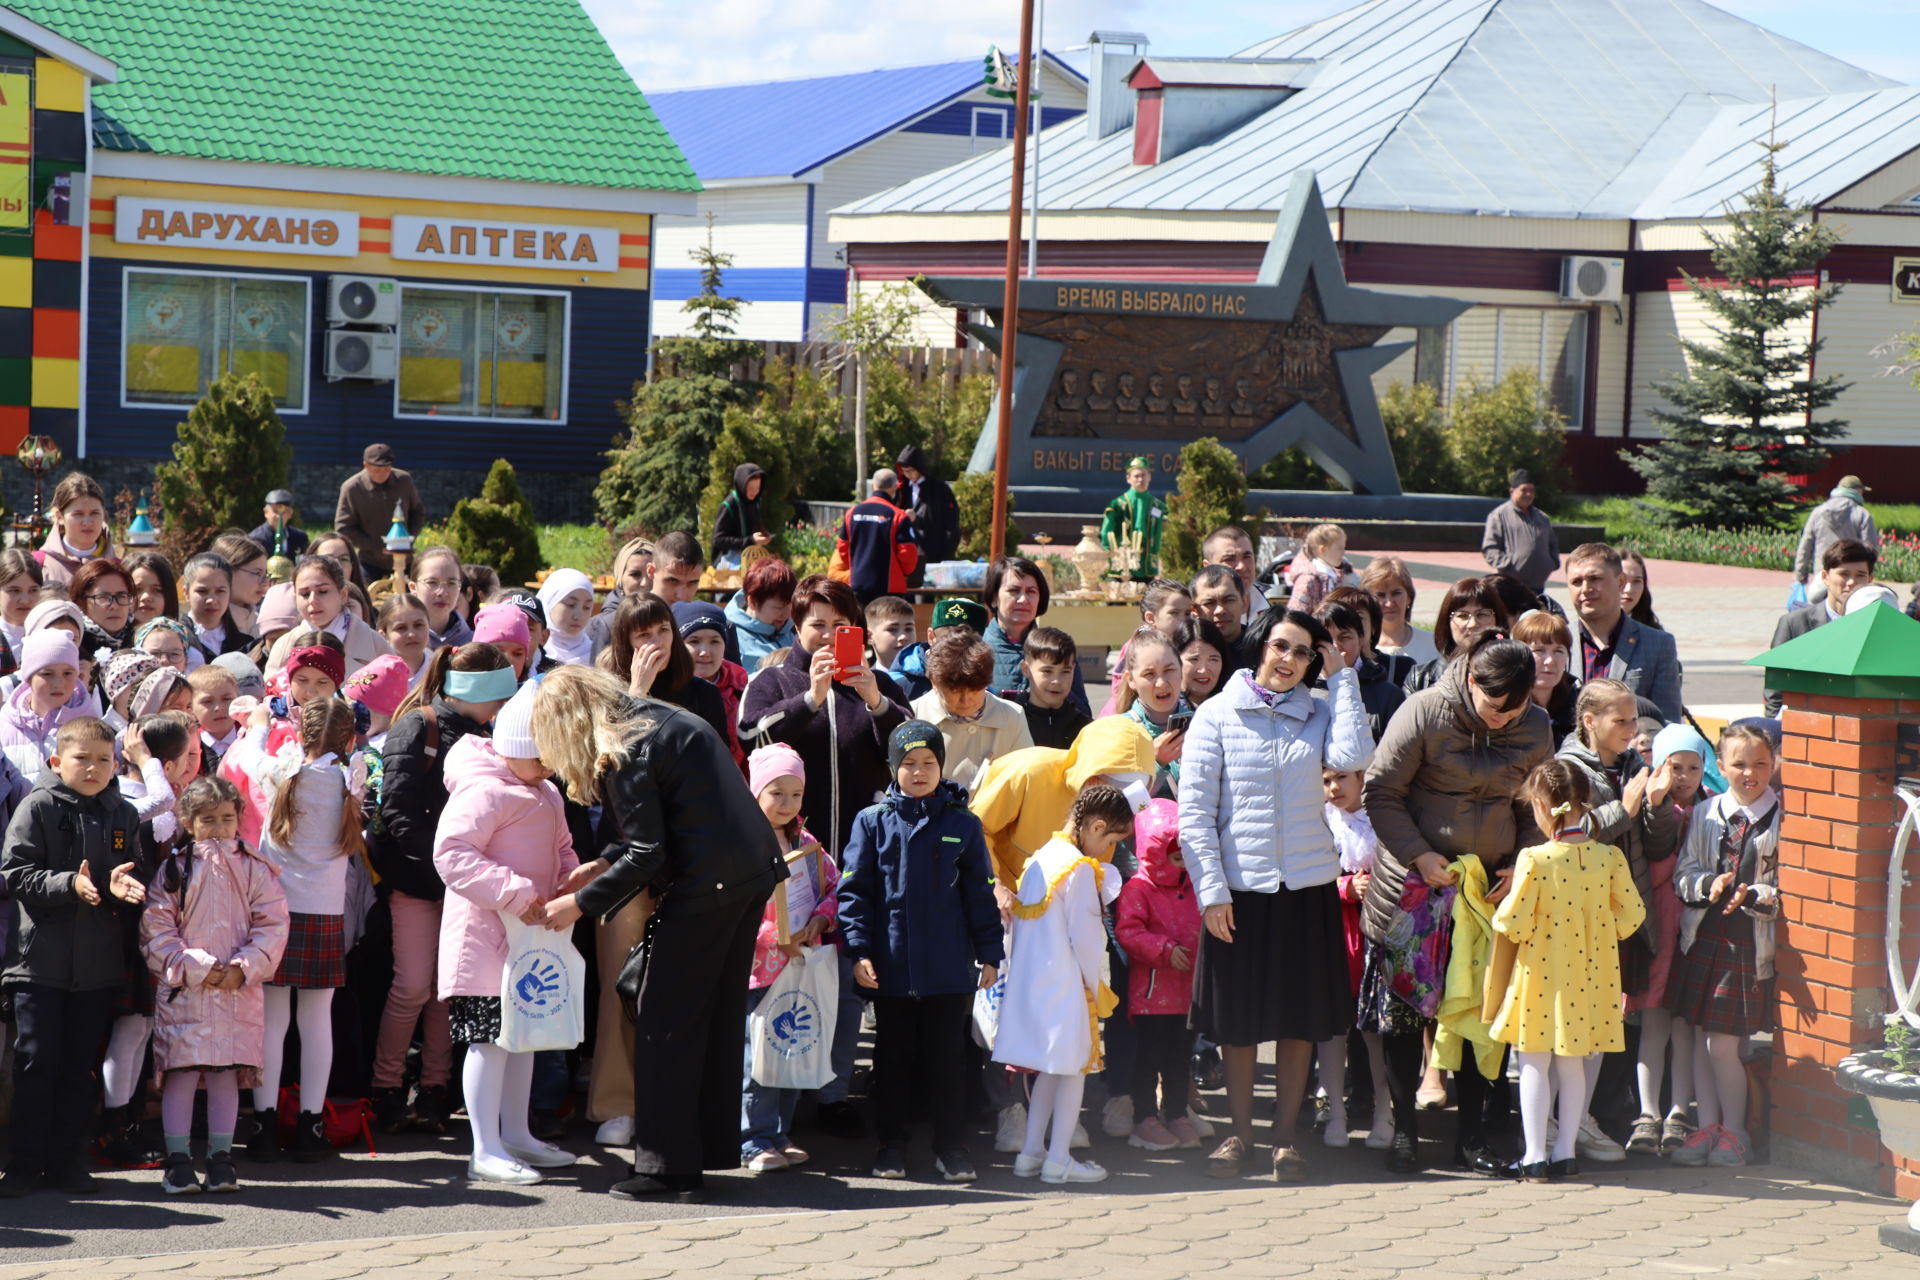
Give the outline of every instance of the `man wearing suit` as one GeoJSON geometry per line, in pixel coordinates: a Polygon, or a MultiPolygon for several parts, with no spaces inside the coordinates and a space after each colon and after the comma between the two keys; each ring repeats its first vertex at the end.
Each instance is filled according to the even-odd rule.
{"type": "MultiPolygon", "coordinates": [[[[1856,539],[1842,539],[1828,544],[1820,554],[1821,580],[1826,592],[1821,600],[1781,616],[1774,633],[1771,647],[1777,647],[1846,614],[1848,600],[1858,589],[1872,582],[1877,563],[1877,554],[1873,548],[1856,539]]],[[[1778,717],[1784,702],[1779,690],[1765,690],[1766,713],[1771,717],[1778,717]]]]}
{"type": "Polygon", "coordinates": [[[1674,637],[1666,632],[1640,623],[1624,612],[1622,596],[1622,560],[1616,549],[1602,542],[1578,546],[1566,559],[1567,580],[1579,623],[1577,660],[1582,681],[1606,677],[1622,681],[1637,695],[1655,704],[1668,722],[1680,721],[1683,711],[1682,676],[1674,637]]]}

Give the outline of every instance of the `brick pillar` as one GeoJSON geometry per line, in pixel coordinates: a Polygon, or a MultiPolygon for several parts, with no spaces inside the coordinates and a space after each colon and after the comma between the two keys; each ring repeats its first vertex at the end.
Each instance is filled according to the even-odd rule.
{"type": "MultiPolygon", "coordinates": [[[[1776,939],[1778,1027],[1771,1067],[1773,1157],[1862,1188],[1920,1199],[1920,1165],[1899,1159],[1881,1145],[1866,1101],[1844,1092],[1835,1084],[1834,1067],[1847,1053],[1880,1044],[1883,1016],[1893,1008],[1885,951],[1888,869],[1901,808],[1894,797],[1896,725],[1920,720],[1920,700],[1789,692],[1785,693],[1781,787],[1784,808],[1779,855],[1782,914],[1776,939]]],[[[1902,933],[1909,970],[1920,957],[1920,875],[1907,895],[1902,933]]]]}

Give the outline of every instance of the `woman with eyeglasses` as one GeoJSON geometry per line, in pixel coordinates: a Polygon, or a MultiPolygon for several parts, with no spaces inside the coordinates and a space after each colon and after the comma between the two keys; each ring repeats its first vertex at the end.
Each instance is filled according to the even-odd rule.
{"type": "Polygon", "coordinates": [[[112,651],[130,647],[133,629],[132,618],[133,589],[130,575],[117,559],[95,559],[82,564],[69,583],[70,599],[79,607],[84,617],[86,634],[81,641],[83,650],[89,653],[102,649],[112,651]]]}
{"type": "MultiPolygon", "coordinates": [[[[1553,754],[1548,712],[1533,701],[1536,662],[1530,647],[1487,630],[1462,645],[1435,685],[1413,694],[1389,722],[1365,782],[1364,806],[1379,843],[1361,911],[1362,930],[1369,943],[1359,997],[1360,1029],[1382,1034],[1396,1134],[1387,1155],[1388,1170],[1402,1174],[1418,1171],[1418,1105],[1424,1032],[1436,1009],[1449,957],[1421,944],[1452,917],[1439,893],[1459,883],[1455,861],[1472,854],[1485,872],[1488,903],[1504,898],[1516,851],[1542,839],[1518,785],[1553,754]],[[1409,887],[1423,884],[1432,894],[1408,893],[1409,887]]],[[[1454,1163],[1464,1170],[1497,1176],[1507,1164],[1488,1145],[1492,1123],[1506,1111],[1505,1077],[1488,1080],[1469,1053],[1454,1074],[1459,1112],[1454,1163]]]]}
{"type": "Polygon", "coordinates": [[[1510,615],[1495,586],[1487,577],[1467,577],[1457,581],[1443,598],[1432,635],[1440,656],[1415,668],[1407,677],[1402,687],[1408,696],[1437,684],[1456,655],[1470,648],[1481,635],[1494,630],[1505,632],[1510,624],[1510,615]]]}
{"type": "Polygon", "coordinates": [[[271,582],[267,569],[268,552],[264,546],[247,536],[236,533],[225,533],[216,538],[211,550],[227,562],[230,575],[229,612],[244,634],[258,638],[257,613],[271,582]]]}
{"type": "Polygon", "coordinates": [[[134,646],[157,659],[177,672],[184,674],[188,669],[192,644],[189,629],[177,620],[162,616],[138,625],[134,635],[134,646]]]}
{"type": "Polygon", "coordinates": [[[1258,1045],[1277,1040],[1273,1172],[1277,1181],[1300,1181],[1306,1172],[1294,1135],[1315,1044],[1347,1033],[1354,1007],[1337,886],[1340,864],[1323,812],[1322,769],[1364,770],[1374,751],[1356,677],[1322,624],[1304,612],[1264,611],[1246,630],[1244,652],[1250,664],[1229,676],[1220,691],[1196,710],[1183,750],[1179,804],[1181,841],[1204,917],[1191,1023],[1223,1050],[1232,1130],[1209,1157],[1210,1175],[1238,1177],[1252,1152],[1254,1075],[1258,1045]],[[1314,698],[1312,684],[1325,671],[1329,696],[1314,698]]]}
{"type": "Polygon", "coordinates": [[[443,545],[420,550],[413,559],[409,591],[425,605],[428,619],[430,650],[469,642],[473,635],[471,627],[458,611],[465,583],[463,568],[456,553],[443,545]]]}

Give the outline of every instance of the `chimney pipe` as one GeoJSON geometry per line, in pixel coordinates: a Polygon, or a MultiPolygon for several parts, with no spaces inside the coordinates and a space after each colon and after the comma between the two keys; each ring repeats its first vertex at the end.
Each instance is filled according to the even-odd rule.
{"type": "Polygon", "coordinates": [[[1125,83],[1128,74],[1148,49],[1150,42],[1145,33],[1120,31],[1094,31],[1089,38],[1089,51],[1087,119],[1090,139],[1095,141],[1132,127],[1135,116],[1135,100],[1133,92],[1125,83]]]}

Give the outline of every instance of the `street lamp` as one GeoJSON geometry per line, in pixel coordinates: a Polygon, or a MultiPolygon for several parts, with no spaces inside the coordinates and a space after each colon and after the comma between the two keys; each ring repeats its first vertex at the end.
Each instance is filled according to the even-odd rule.
{"type": "Polygon", "coordinates": [[[30,539],[38,541],[48,524],[43,513],[43,490],[45,476],[60,464],[63,456],[58,443],[49,435],[28,435],[22,439],[16,451],[16,458],[34,481],[34,506],[28,523],[30,539]]]}
{"type": "Polygon", "coordinates": [[[149,547],[157,545],[159,540],[158,531],[149,519],[149,506],[145,490],[142,490],[134,515],[126,530],[125,542],[128,547],[149,547]]]}

